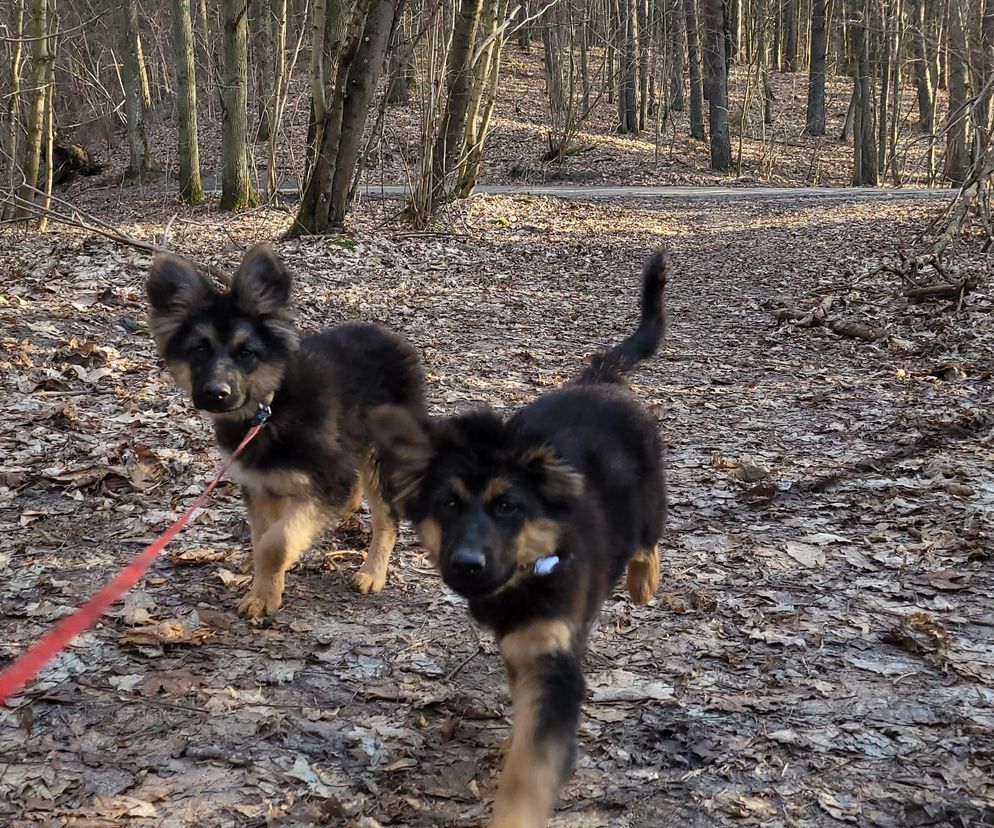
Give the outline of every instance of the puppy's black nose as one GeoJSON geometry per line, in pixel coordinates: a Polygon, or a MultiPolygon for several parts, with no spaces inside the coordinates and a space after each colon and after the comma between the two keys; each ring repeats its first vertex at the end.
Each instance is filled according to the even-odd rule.
{"type": "Polygon", "coordinates": [[[219,382],[207,384],[202,391],[206,397],[215,402],[221,402],[228,398],[231,394],[231,387],[227,384],[219,382]]]}
{"type": "Polygon", "coordinates": [[[453,571],[463,576],[475,576],[481,574],[484,570],[486,566],[486,558],[482,551],[470,548],[463,548],[455,551],[450,560],[450,565],[453,571]]]}

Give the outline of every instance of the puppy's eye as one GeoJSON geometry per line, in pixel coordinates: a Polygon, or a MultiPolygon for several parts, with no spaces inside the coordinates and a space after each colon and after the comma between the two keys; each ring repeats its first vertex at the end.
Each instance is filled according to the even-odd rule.
{"type": "Polygon", "coordinates": [[[508,516],[516,514],[519,510],[519,506],[517,502],[506,498],[502,498],[495,503],[495,510],[496,514],[502,516],[508,516]]]}
{"type": "Polygon", "coordinates": [[[459,507],[459,502],[453,497],[449,497],[441,502],[441,508],[443,512],[451,514],[457,511],[459,507]]]}
{"type": "Polygon", "coordinates": [[[237,352],[237,356],[241,359],[250,359],[255,357],[255,352],[251,349],[247,347],[240,347],[237,352]]]}
{"type": "Polygon", "coordinates": [[[202,355],[206,353],[209,349],[208,344],[201,342],[196,344],[190,349],[190,353],[194,355],[202,355]]]}

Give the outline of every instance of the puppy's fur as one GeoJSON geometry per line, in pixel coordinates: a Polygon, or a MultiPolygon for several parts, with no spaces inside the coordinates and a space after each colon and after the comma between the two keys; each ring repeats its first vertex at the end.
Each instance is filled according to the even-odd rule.
{"type": "Polygon", "coordinates": [[[367,429],[367,413],[376,406],[392,404],[416,417],[424,417],[423,380],[416,350],[398,335],[374,324],[344,324],[301,339],[290,319],[291,276],[268,247],[261,244],[246,254],[227,291],[219,291],[186,260],[166,253],[156,256],[147,283],[151,328],[158,350],[178,384],[191,395],[194,405],[212,416],[219,448],[228,455],[237,447],[261,405],[272,405],[272,418],[232,467],[232,477],[242,485],[248,508],[254,554],[254,579],[250,592],[240,603],[239,611],[252,618],[275,613],[281,604],[286,571],[326,527],[353,514],[365,493],[373,518],[372,542],[364,563],[350,580],[361,593],[379,591],[384,585],[397,527],[389,476],[380,474],[379,460],[367,429]]]}
{"type": "Polygon", "coordinates": [[[389,464],[400,500],[449,586],[467,598],[472,615],[495,633],[508,675],[514,710],[511,745],[499,784],[492,825],[501,828],[535,828],[546,824],[574,760],[579,712],[585,689],[580,663],[592,622],[626,567],[628,592],[637,604],[649,601],[660,581],[657,545],[665,518],[665,481],[661,446],[656,423],[622,387],[626,373],[655,352],[664,332],[663,297],[668,259],[661,251],[649,259],[644,270],[640,326],[624,343],[596,355],[574,383],[540,397],[505,422],[488,409],[439,421],[425,421],[398,407],[385,407],[370,414],[374,440],[389,464]]]}

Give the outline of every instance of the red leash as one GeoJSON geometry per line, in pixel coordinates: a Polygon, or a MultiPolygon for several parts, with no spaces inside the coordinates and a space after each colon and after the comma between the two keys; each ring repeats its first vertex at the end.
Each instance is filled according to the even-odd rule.
{"type": "Polygon", "coordinates": [[[26,684],[76,637],[91,627],[105,611],[135,585],[155,558],[189,521],[206,500],[236,458],[260,431],[270,414],[268,406],[263,406],[253,420],[253,424],[239,445],[208,486],[181,517],[90,599],[72,614],[64,618],[35,644],[0,672],[0,705],[4,704],[9,697],[23,689],[26,684]]]}

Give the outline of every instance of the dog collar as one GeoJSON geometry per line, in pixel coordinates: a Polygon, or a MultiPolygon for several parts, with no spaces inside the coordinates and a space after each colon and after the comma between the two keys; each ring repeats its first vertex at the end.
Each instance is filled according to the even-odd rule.
{"type": "Polygon", "coordinates": [[[267,404],[260,403],[258,410],[250,422],[250,426],[261,426],[271,417],[272,413],[271,407],[267,404]]]}
{"type": "Polygon", "coordinates": [[[541,576],[545,576],[554,572],[559,566],[561,562],[559,555],[551,555],[537,559],[534,563],[533,568],[534,574],[541,576]]]}

